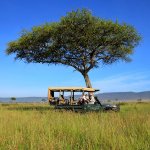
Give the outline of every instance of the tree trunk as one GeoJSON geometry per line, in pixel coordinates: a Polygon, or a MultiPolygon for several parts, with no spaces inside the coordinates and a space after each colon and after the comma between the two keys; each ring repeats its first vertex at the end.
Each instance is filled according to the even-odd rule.
{"type": "Polygon", "coordinates": [[[83,74],[85,81],[87,89],[88,88],[92,88],[92,87],[88,74],[83,74]]]}

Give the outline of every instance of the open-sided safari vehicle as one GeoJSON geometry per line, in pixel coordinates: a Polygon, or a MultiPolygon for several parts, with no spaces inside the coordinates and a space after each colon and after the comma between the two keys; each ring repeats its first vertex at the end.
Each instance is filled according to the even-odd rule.
{"type": "Polygon", "coordinates": [[[95,92],[100,91],[97,89],[90,88],[76,87],[52,87],[48,88],[48,100],[51,105],[55,105],[55,109],[59,109],[72,110],[77,112],[98,111],[119,111],[120,109],[121,108],[117,105],[105,104],[101,104],[97,97],[94,97],[94,103],[91,104],[90,101],[91,100],[87,101],[80,99],[83,97],[77,98],[78,97],[74,94],[77,93],[77,94],[81,93],[82,95],[82,96],[86,94],[87,95],[94,95],[95,92]],[[66,97],[65,97],[64,93],[69,92],[70,95],[66,97]],[[56,98],[55,96],[55,92],[56,93],[58,94],[56,98]]]}

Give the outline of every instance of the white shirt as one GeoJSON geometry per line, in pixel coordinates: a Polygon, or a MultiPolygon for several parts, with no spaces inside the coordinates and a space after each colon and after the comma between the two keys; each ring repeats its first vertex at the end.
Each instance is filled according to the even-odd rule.
{"type": "Polygon", "coordinates": [[[89,102],[89,104],[94,104],[95,103],[95,99],[94,96],[91,96],[89,102]]]}

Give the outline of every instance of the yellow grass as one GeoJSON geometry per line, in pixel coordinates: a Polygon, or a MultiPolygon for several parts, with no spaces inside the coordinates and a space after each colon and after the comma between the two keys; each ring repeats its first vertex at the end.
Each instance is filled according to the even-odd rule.
{"type": "Polygon", "coordinates": [[[56,111],[51,107],[47,104],[0,104],[0,150],[16,149],[17,150],[46,150],[61,149],[68,150],[77,149],[106,150],[150,150],[150,103],[129,103],[121,106],[121,112],[117,113],[88,113],[84,114],[71,112],[62,112],[56,111]]]}

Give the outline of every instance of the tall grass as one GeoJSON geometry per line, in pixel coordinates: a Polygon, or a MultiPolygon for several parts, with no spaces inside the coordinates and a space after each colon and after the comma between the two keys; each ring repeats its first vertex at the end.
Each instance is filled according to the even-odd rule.
{"type": "Polygon", "coordinates": [[[106,150],[144,150],[150,150],[150,103],[133,103],[125,105],[121,106],[121,112],[117,113],[85,113],[85,114],[70,112],[61,112],[53,110],[50,106],[43,104],[13,104],[9,105],[3,104],[0,105],[0,150],[14,149],[25,150],[29,149],[32,150],[63,149],[68,150],[77,149],[106,150]]]}

